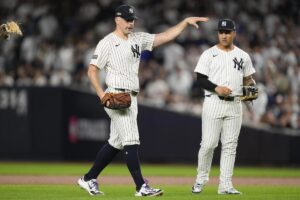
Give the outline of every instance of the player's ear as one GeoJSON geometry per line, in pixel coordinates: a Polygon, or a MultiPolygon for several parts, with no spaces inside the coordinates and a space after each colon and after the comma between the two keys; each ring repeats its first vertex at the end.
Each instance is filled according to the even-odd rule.
{"type": "Polygon", "coordinates": [[[236,31],[233,31],[233,36],[235,39],[236,35],[236,31]]]}
{"type": "Polygon", "coordinates": [[[115,23],[118,24],[119,24],[120,19],[118,18],[120,17],[115,17],[115,23]]]}
{"type": "Polygon", "coordinates": [[[115,17],[115,23],[118,25],[122,22],[122,18],[119,17],[115,17]]]}

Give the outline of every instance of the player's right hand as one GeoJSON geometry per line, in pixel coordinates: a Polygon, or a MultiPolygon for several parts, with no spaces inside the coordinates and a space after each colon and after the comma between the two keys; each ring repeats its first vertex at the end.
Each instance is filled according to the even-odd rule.
{"type": "Polygon", "coordinates": [[[227,96],[231,94],[232,90],[230,88],[222,86],[218,86],[215,88],[215,92],[220,96],[227,96]]]}
{"type": "MultiPolygon", "coordinates": [[[[102,102],[104,95],[105,97],[106,92],[104,92],[100,94],[99,97],[101,102],[102,102]]],[[[108,107],[109,107],[109,106],[110,103],[108,99],[105,103],[105,106],[108,107]]]]}
{"type": "Polygon", "coordinates": [[[197,23],[200,22],[204,22],[209,20],[209,18],[205,17],[189,17],[185,19],[186,23],[193,26],[198,29],[199,27],[197,23]]]}

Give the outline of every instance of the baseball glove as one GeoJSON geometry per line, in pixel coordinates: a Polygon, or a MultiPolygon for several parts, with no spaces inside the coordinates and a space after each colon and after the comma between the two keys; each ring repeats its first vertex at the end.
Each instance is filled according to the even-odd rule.
{"type": "Polygon", "coordinates": [[[254,85],[250,85],[252,86],[242,86],[243,92],[243,96],[242,96],[239,98],[243,101],[252,101],[258,98],[258,88],[254,85]]]}
{"type": "Polygon", "coordinates": [[[102,99],[101,102],[102,105],[110,109],[114,109],[119,110],[117,109],[122,109],[130,107],[131,103],[131,97],[129,93],[121,92],[123,93],[106,93],[102,99]],[[107,106],[107,102],[109,102],[109,103],[107,106]]]}
{"type": "Polygon", "coordinates": [[[22,36],[22,32],[19,25],[17,25],[19,24],[13,21],[9,22],[8,22],[4,24],[0,25],[0,39],[4,39],[9,40],[11,35],[14,34],[14,35],[18,35],[22,36]]]}

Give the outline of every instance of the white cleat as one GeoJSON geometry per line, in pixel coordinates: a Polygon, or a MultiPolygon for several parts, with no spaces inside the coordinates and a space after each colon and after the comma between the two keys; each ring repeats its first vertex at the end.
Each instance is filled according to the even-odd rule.
{"type": "Polygon", "coordinates": [[[222,195],[227,194],[235,194],[236,195],[243,194],[234,188],[230,188],[228,189],[224,190],[220,190],[219,189],[218,194],[222,195]]]}
{"type": "Polygon", "coordinates": [[[84,179],[82,176],[78,181],[78,185],[82,188],[86,190],[89,194],[93,196],[96,195],[104,195],[104,193],[100,191],[99,190],[98,188],[98,184],[96,179],[92,179],[88,181],[84,181],[84,179]]]}
{"type": "Polygon", "coordinates": [[[135,193],[135,196],[140,197],[146,197],[159,196],[163,195],[163,190],[159,189],[155,189],[150,187],[148,184],[144,183],[141,188],[140,190],[135,193]]]}
{"type": "Polygon", "coordinates": [[[199,193],[203,190],[204,184],[196,183],[192,186],[192,193],[194,194],[198,194],[199,193]]]}

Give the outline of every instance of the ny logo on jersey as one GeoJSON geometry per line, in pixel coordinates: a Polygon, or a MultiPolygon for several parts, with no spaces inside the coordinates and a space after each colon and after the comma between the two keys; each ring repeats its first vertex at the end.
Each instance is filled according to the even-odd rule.
{"type": "Polygon", "coordinates": [[[141,54],[140,52],[140,48],[136,43],[134,47],[132,44],[131,49],[133,53],[133,56],[137,58],[139,58],[141,54]]]}
{"type": "Polygon", "coordinates": [[[242,58],[241,58],[239,62],[236,57],[233,59],[234,63],[234,68],[238,68],[236,69],[239,70],[243,68],[243,64],[244,62],[242,58]]]}

